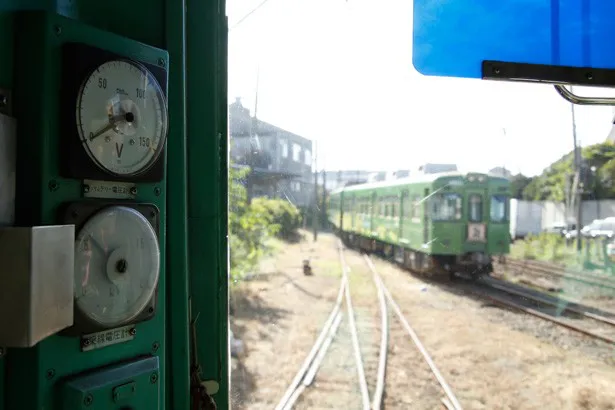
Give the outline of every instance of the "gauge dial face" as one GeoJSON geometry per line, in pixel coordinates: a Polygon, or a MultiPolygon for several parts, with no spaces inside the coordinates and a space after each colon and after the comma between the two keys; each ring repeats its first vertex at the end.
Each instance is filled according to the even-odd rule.
{"type": "Polygon", "coordinates": [[[149,71],[140,65],[126,60],[112,60],[104,63],[97,67],[84,81],[79,92],[76,105],[76,117],[78,134],[88,155],[102,169],[116,176],[133,176],[148,170],[158,158],[164,146],[168,128],[168,113],[165,97],[159,84],[149,71]]]}
{"type": "Polygon", "coordinates": [[[156,233],[148,221],[143,215],[131,208],[116,206],[102,210],[87,221],[77,235],[75,246],[75,305],[91,321],[104,327],[115,327],[128,322],[136,317],[147,305],[154,293],[158,282],[160,266],[160,253],[156,233]]]}

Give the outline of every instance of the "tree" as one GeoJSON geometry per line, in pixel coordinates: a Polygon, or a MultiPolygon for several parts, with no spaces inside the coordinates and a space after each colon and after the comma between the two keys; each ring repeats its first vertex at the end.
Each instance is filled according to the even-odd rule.
{"type": "MultiPolygon", "coordinates": [[[[615,144],[608,142],[588,146],[582,149],[581,181],[585,188],[584,199],[615,199],[615,144]]],[[[523,189],[522,198],[528,200],[549,200],[561,202],[565,200],[566,194],[571,185],[571,181],[574,174],[574,154],[572,150],[542,172],[542,174],[533,178],[523,189]]]]}
{"type": "Polygon", "coordinates": [[[512,177],[511,180],[512,197],[518,199],[523,199],[523,192],[526,187],[532,182],[533,178],[525,176],[521,174],[517,174],[512,177]]]}

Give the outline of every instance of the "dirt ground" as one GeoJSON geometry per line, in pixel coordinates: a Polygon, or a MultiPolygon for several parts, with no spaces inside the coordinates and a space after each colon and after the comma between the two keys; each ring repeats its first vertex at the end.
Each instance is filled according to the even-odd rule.
{"type": "Polygon", "coordinates": [[[260,272],[245,282],[238,284],[232,292],[235,311],[231,319],[231,328],[235,336],[241,339],[245,347],[244,355],[238,360],[233,358],[231,373],[232,409],[274,409],[280,400],[310,351],[334,305],[339,290],[341,274],[338,253],[332,240],[320,239],[314,247],[310,239],[296,244],[285,244],[274,259],[264,261],[260,272]],[[304,276],[302,268],[303,259],[310,259],[313,272],[313,276],[304,276]]]}
{"type": "MultiPolygon", "coordinates": [[[[615,352],[613,348],[534,317],[504,310],[442,286],[428,283],[383,261],[373,260],[389,289],[465,409],[615,409],[615,352]]],[[[235,316],[231,318],[231,328],[245,345],[245,355],[232,361],[232,409],[274,409],[310,350],[333,306],[338,292],[341,272],[335,241],[331,235],[320,234],[316,244],[309,239],[299,244],[285,245],[275,258],[264,263],[261,272],[238,286],[234,292],[235,316]],[[303,276],[302,260],[310,257],[315,275],[303,276]]],[[[389,349],[385,409],[438,409],[442,392],[408,336],[404,334],[395,316],[389,314],[389,349]]],[[[331,346],[316,381],[317,385],[340,369],[334,381],[343,387],[321,391],[327,396],[327,408],[358,409],[358,381],[347,326],[348,321],[344,316],[338,337],[331,346]]],[[[367,268],[361,256],[352,251],[345,251],[346,259],[355,277],[365,276],[352,283],[353,304],[366,310],[368,300],[373,301],[372,324],[379,324],[379,309],[376,296],[368,291],[367,268]]],[[[296,408],[324,408],[311,390],[296,408]]],[[[378,354],[371,345],[365,356],[378,354]]],[[[377,340],[380,333],[373,332],[367,339],[377,340]]],[[[370,317],[366,311],[360,311],[361,317],[370,317]]],[[[369,372],[375,372],[375,365],[369,365],[369,372]]]]}

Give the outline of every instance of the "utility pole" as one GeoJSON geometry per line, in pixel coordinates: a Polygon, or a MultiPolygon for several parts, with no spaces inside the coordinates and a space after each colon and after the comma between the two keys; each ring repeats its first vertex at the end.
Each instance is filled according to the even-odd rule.
{"type": "MultiPolygon", "coordinates": [[[[576,128],[575,111],[574,104],[571,104],[573,138],[574,144],[574,165],[575,171],[574,176],[576,183],[573,184],[577,191],[573,193],[576,195],[576,209],[577,213],[576,218],[577,224],[576,228],[577,232],[576,245],[578,252],[581,252],[582,246],[581,235],[582,213],[582,202],[583,184],[581,180],[581,155],[580,148],[578,145],[576,128]]],[[[571,84],[570,91],[573,92],[573,88],[571,84]]]]}
{"type": "MultiPolygon", "coordinates": [[[[321,207],[322,211],[323,220],[327,222],[327,208],[326,201],[327,197],[326,182],[326,171],[323,163],[323,169],[322,173],[323,177],[323,186],[322,203],[321,207]]],[[[324,226],[326,227],[329,225],[327,224],[324,226]]]]}
{"type": "Polygon", "coordinates": [[[314,156],[314,165],[313,169],[314,175],[314,197],[312,217],[313,219],[312,223],[313,227],[313,240],[317,242],[318,230],[318,186],[318,182],[317,159],[317,144],[314,140],[314,150],[313,148],[314,156]]]}
{"type": "Polygon", "coordinates": [[[250,205],[253,195],[253,187],[255,175],[255,160],[258,154],[260,154],[260,143],[258,140],[258,120],[257,116],[258,102],[258,95],[259,81],[260,67],[257,65],[255,98],[254,113],[250,125],[250,135],[248,161],[248,165],[250,168],[250,172],[247,176],[246,190],[247,194],[247,201],[250,205]]]}
{"type": "MultiPolygon", "coordinates": [[[[502,153],[504,153],[503,163],[502,164],[503,176],[507,177],[506,176],[506,167],[505,169],[506,163],[506,149],[502,149],[502,153]]],[[[504,126],[503,131],[504,143],[504,147],[506,146],[507,138],[506,128],[504,126]]]]}

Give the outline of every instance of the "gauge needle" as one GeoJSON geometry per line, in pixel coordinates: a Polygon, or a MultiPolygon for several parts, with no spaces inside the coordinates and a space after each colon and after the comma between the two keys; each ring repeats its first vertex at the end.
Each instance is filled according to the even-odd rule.
{"type": "Polygon", "coordinates": [[[91,141],[116,126],[118,122],[125,121],[126,121],[125,114],[120,114],[122,115],[112,116],[114,117],[109,117],[109,123],[94,133],[90,133],[89,140],[91,141]]]}
{"type": "Polygon", "coordinates": [[[97,248],[98,248],[105,256],[107,252],[106,251],[100,244],[97,240],[96,241],[92,235],[90,235],[89,239],[92,244],[97,248]]]}

